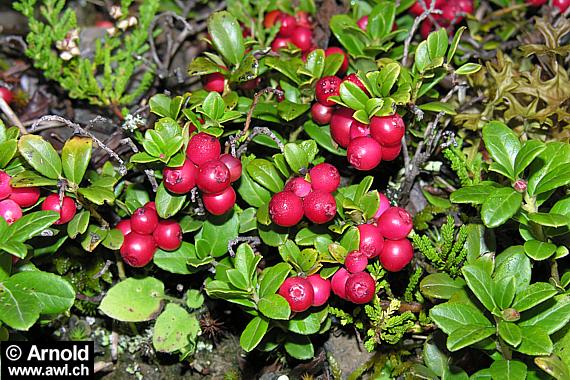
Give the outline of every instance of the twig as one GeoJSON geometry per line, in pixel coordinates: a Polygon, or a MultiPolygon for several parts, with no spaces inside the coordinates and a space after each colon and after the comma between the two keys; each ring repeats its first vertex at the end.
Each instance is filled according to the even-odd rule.
{"type": "Polygon", "coordinates": [[[246,134],[249,129],[254,110],[261,96],[270,92],[278,96],[285,96],[282,90],[277,89],[270,87],[261,90],[254,95],[253,101],[248,111],[243,131],[239,134],[237,138],[238,138],[246,134]]]}
{"type": "Polygon", "coordinates": [[[91,277],[94,279],[96,279],[100,277],[109,269],[110,265],[112,265],[112,261],[108,260],[106,260],[105,264],[101,270],[93,276],[91,277]]]}
{"type": "Polygon", "coordinates": [[[422,14],[415,18],[414,22],[404,43],[404,51],[402,61],[402,66],[407,66],[408,62],[410,45],[414,35],[415,34],[420,23],[430,16],[432,14],[442,14],[442,10],[434,9],[436,1],[431,1],[429,8],[425,4],[424,0],[418,0],[424,9],[425,10],[422,14]]]}
{"type": "Polygon", "coordinates": [[[96,137],[78,124],[64,118],[60,116],[54,115],[47,115],[42,117],[35,121],[32,125],[30,129],[31,132],[34,132],[37,126],[46,121],[50,122],[53,121],[57,121],[73,129],[75,134],[79,134],[88,136],[102,149],[110,156],[119,163],[119,172],[123,175],[127,174],[127,170],[124,162],[115,152],[96,137]]]}
{"type": "Polygon", "coordinates": [[[4,113],[11,123],[19,128],[22,135],[27,134],[28,132],[16,114],[2,97],[0,97],[0,110],[4,113]]]}
{"type": "Polygon", "coordinates": [[[257,246],[261,244],[261,241],[259,237],[253,236],[241,236],[234,239],[233,239],[228,242],[228,251],[231,257],[235,257],[235,251],[233,250],[233,246],[237,245],[239,243],[245,242],[249,244],[249,245],[253,247],[257,246]]]}
{"type": "Polygon", "coordinates": [[[255,127],[244,142],[239,148],[236,153],[236,158],[240,158],[242,154],[246,152],[248,145],[252,140],[255,136],[263,134],[271,138],[278,146],[278,147],[282,153],[284,150],[284,145],[280,139],[267,127],[255,127]]]}
{"type": "MultiPolygon", "coordinates": [[[[150,169],[145,168],[144,171],[151,184],[154,193],[155,192],[156,192],[158,188],[158,184],[155,177],[154,172],[150,169]]],[[[139,151],[138,147],[134,143],[130,138],[125,138],[119,141],[121,142],[119,143],[128,145],[134,153],[138,153],[139,151]]]]}
{"type": "Polygon", "coordinates": [[[192,202],[197,204],[197,208],[194,208],[194,213],[197,215],[205,215],[205,209],[197,187],[194,187],[190,192],[191,200],[192,202]]]}

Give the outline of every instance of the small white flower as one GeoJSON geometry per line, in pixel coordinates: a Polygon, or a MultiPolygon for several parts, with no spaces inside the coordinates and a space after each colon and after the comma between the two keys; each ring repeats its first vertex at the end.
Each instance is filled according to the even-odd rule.
{"type": "Polygon", "coordinates": [[[131,132],[135,131],[137,129],[141,126],[145,125],[146,121],[142,117],[138,115],[134,116],[130,114],[128,114],[125,118],[123,124],[122,123],[122,128],[131,132]]]}
{"type": "Polygon", "coordinates": [[[123,14],[120,6],[114,5],[110,7],[110,15],[115,19],[116,19],[120,18],[123,14]]]}

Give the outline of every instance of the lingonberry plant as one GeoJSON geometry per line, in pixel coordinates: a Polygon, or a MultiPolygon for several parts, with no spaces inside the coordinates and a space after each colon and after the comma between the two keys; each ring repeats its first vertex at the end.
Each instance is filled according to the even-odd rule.
{"type": "MultiPolygon", "coordinates": [[[[199,355],[228,343],[221,333],[238,335],[242,357],[255,350],[296,377],[343,378],[339,363],[353,372],[347,378],[416,378],[420,379],[570,379],[570,274],[568,270],[570,215],[569,91],[566,4],[561,1],[384,0],[352,2],[341,8],[335,2],[304,0],[297,2],[230,0],[214,11],[215,2],[123,1],[109,8],[89,1],[89,6],[107,13],[90,21],[96,35],[90,47],[80,14],[62,0],[16,1],[15,8],[28,18],[29,33],[21,48],[49,82],[31,79],[27,64],[0,73],[0,109],[13,128],[0,127],[0,340],[19,332],[32,341],[34,332],[45,328],[71,339],[98,338],[110,328],[111,360],[135,338],[151,364],[174,354],[202,376],[206,374],[199,355]],[[334,346],[339,331],[375,355],[347,361],[334,346]],[[87,100],[101,116],[87,122],[85,103],[63,99],[64,108],[44,105],[51,96],[87,100]],[[75,320],[94,315],[99,333],[90,333],[75,320]],[[25,95],[39,85],[43,90],[25,95]]],[[[245,368],[242,378],[251,378],[252,368],[245,368]]]]}

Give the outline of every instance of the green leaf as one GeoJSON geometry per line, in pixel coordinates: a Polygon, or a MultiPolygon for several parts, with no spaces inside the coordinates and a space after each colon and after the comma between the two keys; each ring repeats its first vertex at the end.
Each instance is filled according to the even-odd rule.
{"type": "Polygon", "coordinates": [[[456,203],[464,203],[479,204],[483,204],[485,201],[496,188],[492,186],[488,185],[480,185],[476,185],[463,187],[453,192],[450,196],[451,202],[456,203]]]}
{"type": "Polygon", "coordinates": [[[511,304],[514,298],[515,294],[515,279],[513,275],[509,275],[498,279],[493,279],[492,288],[493,294],[493,298],[497,307],[501,310],[508,308],[511,304]]]}
{"type": "Polygon", "coordinates": [[[105,247],[111,250],[118,250],[120,249],[122,245],[124,240],[124,236],[120,230],[116,229],[110,229],[102,241],[101,244],[105,247]]]}
{"type": "Polygon", "coordinates": [[[242,333],[240,337],[240,344],[243,349],[247,352],[252,351],[261,341],[263,337],[267,332],[269,323],[266,319],[259,317],[254,317],[248,324],[242,333]]]}
{"type": "MultiPolygon", "coordinates": [[[[79,234],[83,234],[87,230],[90,218],[90,211],[83,211],[76,214],[72,220],[67,224],[67,232],[70,238],[75,239],[79,234]]],[[[57,215],[59,219],[59,214],[57,214],[57,215]]]]}
{"type": "Polygon", "coordinates": [[[522,333],[520,328],[516,324],[511,322],[507,322],[501,319],[498,324],[498,331],[501,338],[510,345],[516,347],[521,343],[522,339],[522,333]]]}
{"type": "Polygon", "coordinates": [[[214,91],[210,91],[202,103],[202,109],[205,115],[214,120],[219,120],[224,114],[225,109],[225,105],[223,100],[220,94],[214,91]]]}
{"type": "Polygon", "coordinates": [[[271,294],[261,298],[258,302],[258,307],[260,312],[267,317],[272,319],[281,320],[288,320],[291,314],[291,310],[289,304],[285,298],[278,294],[271,294]]]}
{"type": "Polygon", "coordinates": [[[466,283],[479,300],[489,311],[493,311],[496,306],[493,295],[493,287],[491,278],[487,272],[478,265],[470,264],[462,267],[462,272],[465,278],[466,283]]]}
{"type": "Polygon", "coordinates": [[[7,140],[0,143],[0,168],[4,168],[8,165],[15,155],[18,149],[18,144],[16,139],[10,139],[12,140],[7,140]]]}
{"type": "Polygon", "coordinates": [[[507,170],[507,175],[511,180],[515,180],[515,171],[514,167],[516,157],[521,148],[520,142],[516,134],[507,126],[503,123],[496,121],[490,121],[483,129],[483,138],[486,147],[494,161],[499,164],[507,170]]]}
{"type": "Polygon", "coordinates": [[[490,228],[495,228],[503,224],[516,214],[521,205],[522,199],[522,194],[511,188],[504,187],[494,190],[488,198],[483,203],[481,211],[481,217],[485,225],[490,228]]]}
{"type": "Polygon", "coordinates": [[[465,26],[461,26],[456,32],[448,50],[447,55],[447,63],[451,63],[456,51],[462,35],[466,28],[465,26]]]}
{"type": "Polygon", "coordinates": [[[92,186],[85,188],[81,188],[77,191],[90,201],[98,205],[102,205],[106,202],[111,204],[115,199],[115,195],[113,191],[108,188],[103,187],[99,186],[92,186]]]}
{"type": "Polygon", "coordinates": [[[556,379],[566,379],[570,378],[570,369],[566,363],[557,355],[552,355],[544,357],[535,357],[534,360],[535,364],[544,371],[551,376],[556,379]]]}
{"type": "Polygon", "coordinates": [[[158,316],[163,307],[164,289],[164,284],[160,281],[151,277],[139,278],[129,278],[113,286],[107,293],[100,304],[99,308],[103,313],[112,318],[124,322],[139,322],[153,320],[158,316]]]}
{"type": "Polygon", "coordinates": [[[447,50],[448,44],[448,36],[445,27],[438,30],[429,34],[427,39],[428,49],[429,56],[432,61],[438,58],[443,58],[447,50]]]}
{"type": "Polygon", "coordinates": [[[164,270],[172,273],[181,274],[189,274],[193,273],[188,268],[187,263],[189,258],[196,255],[194,245],[183,241],[181,247],[173,251],[165,251],[161,249],[157,250],[153,258],[153,261],[155,265],[164,270]]]}
{"type": "Polygon", "coordinates": [[[44,176],[53,179],[57,179],[61,176],[62,170],[62,163],[60,157],[50,143],[46,141],[40,136],[28,134],[21,137],[18,144],[20,153],[29,164],[38,172],[44,176]]]}
{"type": "MultiPolygon", "coordinates": [[[[176,120],[180,111],[182,103],[183,97],[176,97],[172,98],[164,94],[157,94],[152,96],[149,101],[150,111],[155,114],[161,117],[169,117],[176,120]]],[[[219,67],[210,61],[202,57],[194,59],[191,65],[195,65],[201,62],[206,61],[210,63],[216,70],[208,72],[200,72],[199,76],[200,75],[207,74],[219,70],[219,67]]]]}
{"type": "Polygon", "coordinates": [[[340,86],[340,96],[343,102],[351,108],[355,110],[364,110],[367,102],[369,98],[357,85],[351,82],[347,81],[343,81],[340,86]]]}
{"type": "Polygon", "coordinates": [[[299,117],[309,110],[310,104],[292,102],[286,99],[278,104],[277,109],[282,119],[288,122],[293,120],[299,117]]]}
{"type": "Polygon", "coordinates": [[[329,152],[341,156],[346,154],[346,150],[336,145],[331,136],[330,131],[330,125],[320,126],[309,120],[303,124],[304,131],[308,136],[319,144],[323,148],[329,152]]]}
{"type": "Polygon", "coordinates": [[[340,243],[345,250],[348,252],[359,249],[360,239],[359,230],[355,227],[351,227],[346,231],[341,239],[340,243]]]}
{"type": "Polygon", "coordinates": [[[202,230],[195,236],[195,240],[204,239],[208,242],[210,249],[210,255],[214,257],[220,257],[228,252],[228,242],[236,238],[239,232],[239,218],[236,212],[232,212],[221,216],[211,217],[203,224],[202,230]]]}
{"type": "Polygon", "coordinates": [[[532,284],[520,292],[516,294],[514,302],[512,306],[515,309],[520,312],[527,310],[546,301],[556,295],[557,291],[551,284],[543,282],[539,282],[532,284]]]}
{"type": "Polygon", "coordinates": [[[523,290],[529,286],[531,277],[531,266],[530,259],[525,254],[522,246],[512,246],[512,247],[504,251],[496,257],[494,277],[497,278],[502,278],[507,276],[514,275],[515,279],[515,285],[517,293],[523,290]]]}
{"type": "Polygon", "coordinates": [[[479,71],[482,67],[482,65],[474,63],[466,63],[454,71],[458,75],[470,75],[475,73],[479,71]]]}
{"type": "Polygon", "coordinates": [[[189,308],[194,309],[200,308],[202,306],[204,302],[204,298],[203,294],[199,290],[193,289],[189,289],[186,293],[186,304],[189,308]]]}
{"type": "Polygon", "coordinates": [[[517,380],[526,379],[527,373],[527,366],[523,363],[519,361],[515,360],[501,360],[503,359],[493,362],[490,367],[490,370],[493,380],[517,380]]]}
{"type": "Polygon", "coordinates": [[[76,184],[80,184],[86,171],[91,159],[92,147],[92,139],[88,137],[83,137],[75,136],[68,140],[63,147],[61,154],[63,173],[67,179],[76,184]]]}
{"type": "Polygon", "coordinates": [[[221,11],[213,13],[208,20],[208,32],[211,38],[214,48],[231,64],[236,65],[240,63],[244,55],[245,49],[243,42],[242,32],[238,22],[233,15],[226,11],[221,11]]]}
{"type": "Polygon", "coordinates": [[[293,171],[298,173],[303,168],[307,169],[309,164],[308,158],[305,152],[298,144],[294,143],[287,143],[284,148],[284,155],[287,162],[293,171]]]}
{"type": "Polygon", "coordinates": [[[284,185],[284,183],[279,174],[273,163],[267,160],[263,159],[255,159],[247,165],[247,170],[252,179],[274,193],[281,191],[284,185]]]}
{"type": "Polygon", "coordinates": [[[200,330],[200,326],[198,320],[194,315],[190,315],[183,307],[173,303],[169,303],[157,319],[155,324],[152,338],[154,347],[157,351],[170,353],[181,350],[190,345],[194,345],[197,335],[200,330]]]}
{"type": "Polygon", "coordinates": [[[287,353],[293,357],[299,360],[308,360],[314,358],[314,349],[312,344],[309,338],[305,336],[294,335],[290,335],[286,341],[284,347],[287,353]]]}
{"type": "Polygon", "coordinates": [[[243,169],[238,189],[238,192],[243,199],[250,205],[257,208],[261,207],[269,202],[271,198],[271,193],[251,179],[246,169],[249,164],[244,157],[242,160],[243,169]]]}
{"type": "Polygon", "coordinates": [[[170,218],[178,213],[181,209],[186,199],[186,195],[180,195],[172,194],[164,187],[164,183],[161,182],[158,188],[156,195],[155,201],[158,215],[162,218],[166,219],[170,218]]]}
{"type": "Polygon", "coordinates": [[[465,325],[479,325],[483,327],[492,327],[491,322],[484,316],[482,312],[472,305],[466,304],[446,302],[446,303],[434,306],[430,311],[430,316],[440,329],[441,328],[448,335],[459,328],[465,325]]]}
{"type": "Polygon", "coordinates": [[[542,328],[534,326],[527,326],[521,329],[522,339],[520,346],[517,347],[517,351],[527,355],[538,356],[550,355],[554,349],[552,341],[546,332],[542,328]]]}
{"type": "Polygon", "coordinates": [[[363,50],[365,47],[365,40],[354,19],[346,14],[336,14],[330,20],[330,29],[337,39],[348,52],[351,56],[358,56],[363,55],[363,50]]]}
{"type": "Polygon", "coordinates": [[[536,187],[535,195],[541,194],[555,189],[570,184],[570,163],[566,163],[559,165],[553,169],[542,178],[538,184],[537,189],[536,187]]]}
{"type": "Polygon", "coordinates": [[[538,261],[545,260],[554,254],[556,250],[556,245],[549,243],[543,242],[536,240],[530,240],[524,243],[524,247],[525,253],[533,259],[538,261]]]}
{"type": "Polygon", "coordinates": [[[325,52],[321,49],[315,49],[307,55],[305,64],[305,68],[308,73],[314,78],[321,78],[323,73],[325,61],[325,52]]]}
{"type": "Polygon", "coordinates": [[[532,326],[537,326],[543,328],[547,333],[549,335],[554,333],[567,324],[570,319],[570,296],[566,295],[562,295],[554,298],[554,302],[548,302],[532,309],[520,316],[522,321],[518,324],[524,330],[525,327],[532,326]]]}
{"type": "Polygon", "coordinates": [[[52,211],[37,211],[25,215],[10,226],[8,232],[10,241],[17,242],[24,242],[40,233],[50,227],[53,223],[59,219],[59,213],[52,211]]]}
{"type": "Polygon", "coordinates": [[[427,41],[423,41],[416,47],[415,58],[415,66],[420,73],[423,73],[431,62],[429,55],[427,41]]]}
{"type": "Polygon", "coordinates": [[[425,342],[423,346],[423,353],[422,353],[425,364],[434,372],[434,374],[441,377],[446,369],[448,368],[448,357],[438,348],[437,344],[430,339],[425,342]]]}
{"type": "Polygon", "coordinates": [[[527,193],[531,196],[536,195],[538,187],[542,182],[545,176],[549,175],[551,173],[560,165],[570,162],[570,144],[554,141],[546,143],[546,148],[538,155],[538,159],[534,160],[530,166],[529,171],[530,175],[527,186],[527,193]]]}
{"type": "Polygon", "coordinates": [[[288,327],[289,330],[295,333],[303,335],[311,335],[316,333],[320,330],[321,324],[328,312],[327,307],[318,312],[311,312],[309,311],[296,315],[293,319],[289,320],[288,327]]]}
{"type": "Polygon", "coordinates": [[[282,262],[271,267],[264,269],[261,276],[259,283],[259,297],[264,297],[276,293],[279,288],[288,276],[291,269],[291,267],[288,263],[282,262]]]}
{"type": "Polygon", "coordinates": [[[532,213],[528,214],[529,220],[543,226],[556,227],[562,227],[570,225],[570,216],[552,213],[540,213],[532,213]]]}
{"type": "Polygon", "coordinates": [[[466,283],[460,278],[453,279],[446,273],[433,273],[423,278],[420,284],[420,291],[426,296],[441,299],[449,299],[458,291],[462,290],[466,283]]]}
{"type": "Polygon", "coordinates": [[[522,146],[515,159],[514,167],[515,169],[515,177],[518,177],[534,160],[546,147],[545,144],[537,140],[527,140],[522,146]]]}
{"type": "Polygon", "coordinates": [[[57,179],[51,179],[38,175],[32,171],[26,170],[12,177],[11,184],[15,187],[23,187],[46,186],[57,186],[57,179]]]}
{"type": "Polygon", "coordinates": [[[435,112],[439,113],[440,112],[444,112],[445,114],[452,115],[456,115],[457,113],[454,108],[453,105],[446,103],[436,101],[436,102],[425,103],[420,105],[419,107],[421,110],[435,112]]]}
{"type": "MultiPolygon", "coordinates": [[[[395,62],[391,62],[382,68],[379,73],[377,80],[379,87],[381,96],[386,97],[389,95],[392,88],[397,81],[400,74],[401,68],[399,64],[395,62]]],[[[369,114],[373,114],[370,111],[369,114]]]]}
{"type": "Polygon", "coordinates": [[[484,339],[487,338],[495,333],[495,327],[487,327],[479,325],[465,325],[455,330],[448,336],[447,343],[447,347],[451,352],[456,351],[479,342],[484,339]]]}

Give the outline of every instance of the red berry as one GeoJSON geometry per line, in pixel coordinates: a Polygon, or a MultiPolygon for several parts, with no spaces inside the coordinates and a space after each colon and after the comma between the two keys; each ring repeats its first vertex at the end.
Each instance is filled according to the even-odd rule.
{"type": "Polygon", "coordinates": [[[347,149],[347,157],[350,164],[354,166],[358,170],[370,170],[379,165],[382,159],[382,149],[379,143],[371,137],[358,137],[350,142],[347,149]]]}
{"type": "Polygon", "coordinates": [[[350,274],[345,268],[340,268],[333,276],[331,280],[331,286],[333,293],[343,299],[346,299],[346,283],[350,274]]]}
{"type": "Polygon", "coordinates": [[[413,249],[412,245],[408,239],[402,239],[398,240],[387,240],[381,253],[379,258],[382,265],[385,269],[392,272],[396,272],[401,270],[410,262],[413,257],[413,249]]]}
{"type": "MultiPolygon", "coordinates": [[[[410,8],[409,9],[410,13],[415,14],[413,15],[418,16],[421,14],[425,11],[423,7],[419,1],[415,1],[417,2],[410,8]]],[[[435,10],[436,9],[441,9],[442,6],[446,4],[447,0],[436,0],[435,10]]],[[[425,0],[425,4],[428,10],[431,4],[431,0],[425,0]]]]}
{"type": "Polygon", "coordinates": [[[10,104],[13,100],[13,93],[8,88],[0,86],[0,98],[1,98],[8,104],[10,104]]]}
{"type": "Polygon", "coordinates": [[[227,166],[219,160],[214,160],[205,163],[199,166],[199,171],[196,177],[196,185],[202,192],[211,194],[216,193],[220,193],[230,186],[230,172],[227,166]]]}
{"type": "Polygon", "coordinates": [[[240,88],[243,90],[252,90],[256,89],[260,82],[261,82],[261,78],[257,77],[249,80],[240,84],[240,88]]]}
{"type": "Polygon", "coordinates": [[[553,0],[552,3],[553,6],[559,9],[561,13],[565,12],[568,8],[570,5],[570,0],[553,0]]]}
{"type": "Polygon", "coordinates": [[[398,145],[387,146],[383,146],[382,149],[382,159],[386,161],[392,161],[398,157],[400,155],[402,147],[400,144],[396,144],[398,145]]]}
{"type": "Polygon", "coordinates": [[[370,302],[374,297],[376,291],[375,287],[376,283],[370,274],[366,272],[359,272],[350,275],[346,282],[346,296],[348,300],[354,303],[359,304],[364,304],[370,302]]]}
{"type": "Polygon", "coordinates": [[[276,224],[283,227],[290,227],[299,223],[303,216],[303,202],[300,197],[289,191],[283,191],[273,195],[269,204],[269,213],[272,221],[276,224]]]}
{"type": "Polygon", "coordinates": [[[21,187],[17,188],[12,188],[12,192],[8,198],[15,201],[21,207],[30,207],[36,204],[39,199],[40,195],[40,189],[37,187],[21,187]]]}
{"type": "Polygon", "coordinates": [[[291,40],[294,45],[304,52],[308,51],[312,45],[312,33],[311,29],[303,27],[297,27],[294,31],[292,37],[291,35],[291,40]]]}
{"type": "Polygon", "coordinates": [[[301,312],[306,310],[314,303],[314,292],[312,284],[307,279],[300,277],[291,277],[286,279],[279,289],[278,294],[284,297],[290,305],[292,311],[297,312],[301,312]]]}
{"type": "Polygon", "coordinates": [[[149,208],[141,207],[136,210],[131,217],[130,221],[132,230],[137,233],[142,234],[152,234],[156,228],[158,224],[158,216],[156,211],[149,208]]]}
{"type": "Polygon", "coordinates": [[[149,209],[151,209],[155,211],[157,210],[156,207],[156,203],[153,201],[149,201],[151,202],[147,202],[143,207],[149,209]]]}
{"type": "Polygon", "coordinates": [[[219,140],[215,137],[204,132],[200,132],[192,137],[189,142],[186,153],[188,158],[195,164],[199,166],[206,162],[218,159],[221,152],[221,146],[219,140]]]}
{"type": "Polygon", "coordinates": [[[411,215],[404,209],[400,207],[391,207],[383,213],[378,220],[378,227],[379,231],[386,239],[395,240],[403,239],[409,234],[413,227],[413,221],[411,215]]]}
{"type": "Polygon", "coordinates": [[[325,50],[325,56],[328,56],[334,54],[338,54],[343,56],[343,60],[342,64],[339,69],[338,68],[337,74],[342,75],[347,71],[349,64],[348,56],[346,52],[342,49],[338,47],[330,47],[325,50]]]}
{"type": "Polygon", "coordinates": [[[366,31],[368,23],[368,16],[366,15],[364,16],[362,16],[357,22],[358,27],[363,30],[366,31]]]}
{"type": "Polygon", "coordinates": [[[339,92],[340,88],[341,80],[338,76],[328,76],[322,78],[318,80],[316,84],[315,95],[318,102],[326,106],[332,106],[336,104],[328,98],[331,96],[339,96],[339,92]]]}
{"type": "Polygon", "coordinates": [[[311,222],[318,224],[324,224],[334,219],[336,212],[336,202],[334,197],[330,193],[319,190],[315,190],[305,197],[303,201],[304,214],[311,222]]]}
{"type": "Polygon", "coordinates": [[[344,264],[346,268],[349,272],[354,273],[360,272],[365,270],[368,263],[368,258],[364,253],[360,251],[354,250],[347,255],[345,259],[344,264]]]}
{"type": "Polygon", "coordinates": [[[67,223],[75,216],[76,210],[76,205],[72,198],[65,196],[63,198],[61,206],[60,203],[59,194],[50,194],[42,203],[41,209],[45,211],[46,210],[56,211],[60,214],[60,218],[53,225],[58,225],[67,223]]]}
{"type": "Polygon", "coordinates": [[[264,27],[267,29],[271,28],[276,22],[279,17],[282,13],[281,11],[277,10],[273,10],[266,13],[266,14],[264,18],[264,27]]]}
{"type": "Polygon", "coordinates": [[[380,216],[387,210],[391,207],[390,203],[388,199],[384,194],[379,192],[379,196],[380,200],[378,208],[373,218],[377,221],[380,216]]]}
{"type": "Polygon", "coordinates": [[[165,188],[171,192],[177,194],[187,194],[196,184],[195,178],[198,171],[195,165],[188,158],[181,167],[165,167],[163,170],[163,179],[165,188]]]}
{"type": "Polygon", "coordinates": [[[287,48],[288,48],[288,44],[292,42],[290,38],[280,37],[276,37],[271,44],[271,49],[276,52],[282,49],[287,48]]]}
{"type": "Polygon", "coordinates": [[[217,194],[203,194],[202,199],[205,207],[207,211],[214,215],[222,215],[232,209],[235,203],[236,199],[236,194],[232,186],[230,186],[222,192],[217,194]]]}
{"type": "Polygon", "coordinates": [[[221,93],[224,91],[225,79],[224,75],[219,72],[214,72],[216,73],[205,74],[202,80],[204,89],[209,92],[216,92],[221,93]]]}
{"type": "Polygon", "coordinates": [[[172,251],[178,249],[181,245],[183,236],[182,230],[180,224],[175,221],[169,220],[160,220],[156,228],[153,233],[153,237],[157,245],[160,249],[168,251],[172,251]]]}
{"type": "Polygon", "coordinates": [[[116,229],[120,230],[123,235],[124,236],[125,236],[131,233],[132,231],[130,220],[131,219],[123,219],[125,220],[121,220],[115,227],[116,229]]]}
{"type": "Polygon", "coordinates": [[[311,21],[311,17],[309,13],[302,11],[298,11],[296,14],[296,18],[297,24],[299,27],[303,27],[311,29],[313,26],[311,21]]]}
{"type": "Polygon", "coordinates": [[[420,35],[421,35],[423,39],[427,39],[430,33],[433,29],[433,24],[428,18],[421,23],[420,30],[420,35]]]}
{"type": "Polygon", "coordinates": [[[351,126],[354,121],[352,117],[354,110],[347,108],[340,108],[334,111],[330,123],[330,128],[331,136],[335,142],[345,149],[348,146],[351,140],[350,137],[350,130],[351,126]]]}
{"type": "Polygon", "coordinates": [[[312,306],[317,306],[315,307],[321,306],[326,303],[330,296],[331,289],[331,285],[329,281],[323,278],[317,273],[314,274],[309,276],[308,275],[307,279],[311,284],[313,288],[314,296],[314,300],[312,306]]]}
{"type": "Polygon", "coordinates": [[[241,161],[237,158],[229,154],[222,154],[219,158],[220,161],[224,163],[229,170],[230,174],[230,182],[234,182],[240,178],[242,173],[242,165],[241,161]]]}
{"type": "Polygon", "coordinates": [[[287,182],[284,187],[282,191],[289,191],[293,193],[297,196],[301,198],[305,197],[312,191],[312,187],[310,183],[301,177],[294,177],[287,182]]]}
{"type": "Polygon", "coordinates": [[[297,28],[297,23],[296,18],[288,14],[283,13],[279,16],[278,20],[281,24],[279,32],[280,37],[292,37],[295,32],[297,28]]]}
{"type": "Polygon", "coordinates": [[[331,193],[337,190],[340,183],[340,175],[338,169],[334,166],[328,163],[320,163],[312,168],[309,173],[311,180],[311,185],[313,190],[319,190],[331,193]]]}
{"type": "Polygon", "coordinates": [[[0,170],[0,200],[7,198],[10,196],[13,190],[10,184],[10,179],[11,179],[10,175],[5,172],[0,170]]]}
{"type": "Polygon", "coordinates": [[[399,144],[405,133],[405,125],[402,118],[397,114],[393,114],[393,115],[381,117],[373,116],[370,123],[370,129],[372,137],[378,141],[382,146],[390,146],[399,144]]]}
{"type": "Polygon", "coordinates": [[[360,79],[355,73],[351,73],[343,79],[343,81],[347,81],[352,83],[358,86],[365,94],[369,96],[370,95],[367,88],[365,87],[363,83],[360,79]]]}
{"type": "Polygon", "coordinates": [[[548,0],[527,0],[526,3],[531,6],[540,6],[546,3],[547,3],[548,0]]]}
{"type": "Polygon", "coordinates": [[[325,106],[315,101],[311,108],[311,115],[314,122],[318,124],[323,125],[327,124],[331,121],[332,115],[334,111],[334,107],[325,106]]]}
{"type": "Polygon", "coordinates": [[[132,232],[125,236],[123,243],[120,249],[120,253],[124,261],[132,267],[143,267],[151,261],[153,257],[157,247],[152,235],[146,235],[135,232],[132,232]]]}
{"type": "Polygon", "coordinates": [[[7,200],[0,201],[0,215],[8,224],[12,224],[23,216],[22,211],[19,205],[14,201],[9,199],[5,199],[7,200]]]}
{"type": "Polygon", "coordinates": [[[354,120],[351,126],[350,131],[350,139],[353,140],[359,137],[365,137],[370,136],[370,126],[359,122],[355,120],[354,120]]]}
{"type": "Polygon", "coordinates": [[[473,0],[454,0],[443,5],[441,9],[443,13],[439,16],[442,18],[451,22],[451,21],[460,22],[463,18],[463,14],[471,14],[473,11],[473,0]]]}
{"type": "Polygon", "coordinates": [[[363,253],[369,258],[372,258],[379,255],[382,249],[384,244],[384,240],[382,236],[377,228],[371,224],[362,224],[357,226],[359,233],[360,237],[359,250],[363,253]]]}
{"type": "Polygon", "coordinates": [[[105,20],[100,20],[95,23],[95,27],[100,28],[108,29],[109,28],[113,28],[114,26],[114,25],[111,21],[105,20]]]}

